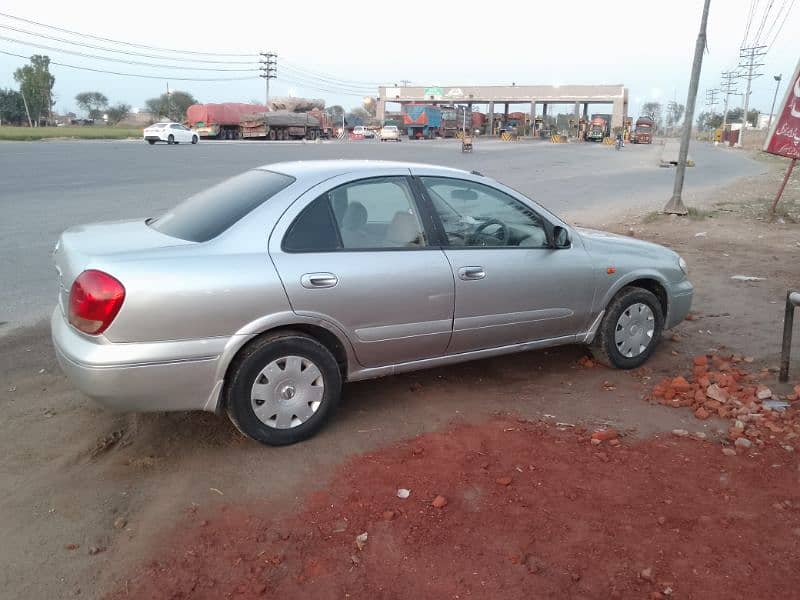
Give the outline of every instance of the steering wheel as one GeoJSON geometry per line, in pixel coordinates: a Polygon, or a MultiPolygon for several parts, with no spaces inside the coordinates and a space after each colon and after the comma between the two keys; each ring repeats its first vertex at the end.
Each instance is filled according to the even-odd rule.
{"type": "Polygon", "coordinates": [[[503,222],[494,218],[490,218],[480,224],[473,233],[470,234],[467,241],[469,246],[491,246],[498,245],[503,246],[507,245],[509,234],[509,227],[503,222]],[[484,233],[484,230],[493,225],[499,226],[497,230],[494,234],[484,233]]]}

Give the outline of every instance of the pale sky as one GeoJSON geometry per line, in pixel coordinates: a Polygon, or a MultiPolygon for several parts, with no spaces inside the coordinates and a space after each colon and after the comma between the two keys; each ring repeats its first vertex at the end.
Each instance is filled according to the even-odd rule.
{"type": "MultiPolygon", "coordinates": [[[[685,102],[703,0],[650,1],[646,0],[572,0],[564,4],[510,0],[496,5],[444,2],[366,2],[361,0],[285,2],[202,2],[138,0],[110,11],[107,1],[87,0],[80,2],[3,0],[0,9],[2,13],[74,31],[142,45],[207,53],[254,53],[270,50],[278,54],[278,78],[271,83],[271,94],[324,98],[328,105],[358,106],[363,95],[378,93],[373,83],[393,84],[405,79],[417,85],[522,84],[624,84],[629,88],[630,114],[635,117],[642,102],[650,100],[685,102]]],[[[124,101],[136,107],[169,88],[189,91],[202,102],[247,101],[264,98],[264,83],[255,73],[189,71],[110,62],[22,45],[4,38],[137,62],[188,65],[177,57],[249,62],[248,58],[185,55],[117,45],[39,27],[0,15],[0,51],[24,55],[48,54],[54,61],[105,70],[155,75],[156,79],[138,79],[53,66],[57,111],[76,110],[74,95],[83,91],[102,91],[112,102],[124,101]],[[173,61],[110,53],[33,36],[10,27],[98,46],[174,57],[173,61]],[[245,81],[203,82],[177,81],[176,77],[250,77],[245,81]]],[[[752,44],[761,28],[760,42],[770,45],[783,19],[777,11],[793,6],[781,32],[763,60],[762,76],[754,81],[750,105],[768,113],[775,88],[774,74],[784,74],[779,100],[800,56],[800,0],[712,0],[697,112],[705,109],[705,90],[720,86],[720,72],[735,68],[750,8],[755,4],[755,18],[747,41],[752,44]],[[761,16],[768,5],[773,7],[762,27],[761,16]]],[[[0,53],[0,87],[18,88],[11,73],[27,61],[0,53]]],[[[206,63],[197,66],[248,69],[250,65],[206,63]]],[[[733,97],[732,106],[740,106],[742,97],[733,97]]]]}

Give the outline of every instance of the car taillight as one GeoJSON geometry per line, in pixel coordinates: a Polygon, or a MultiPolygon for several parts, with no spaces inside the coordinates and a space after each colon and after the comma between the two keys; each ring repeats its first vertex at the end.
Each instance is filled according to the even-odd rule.
{"type": "Polygon", "coordinates": [[[80,274],[72,284],[69,299],[69,322],[77,329],[87,334],[96,335],[106,330],[118,313],[123,303],[125,296],[125,289],[119,281],[107,273],[97,270],[86,270],[80,274]]]}

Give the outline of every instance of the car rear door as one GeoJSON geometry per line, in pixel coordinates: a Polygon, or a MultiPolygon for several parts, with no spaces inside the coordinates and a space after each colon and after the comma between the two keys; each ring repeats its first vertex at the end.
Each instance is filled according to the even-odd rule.
{"type": "Polygon", "coordinates": [[[481,181],[423,175],[419,179],[429,198],[444,238],[445,253],[452,267],[456,290],[453,333],[448,354],[542,340],[572,341],[577,333],[586,331],[594,292],[594,272],[591,260],[577,236],[569,248],[555,249],[548,245],[547,228],[552,226],[531,202],[526,202],[507,188],[501,189],[481,181]]]}
{"type": "Polygon", "coordinates": [[[445,353],[451,337],[454,300],[454,282],[449,264],[442,249],[431,244],[431,225],[424,222],[406,169],[386,169],[373,177],[340,176],[314,188],[300,197],[281,218],[270,237],[270,254],[283,283],[293,310],[299,314],[325,320],[344,332],[352,344],[359,362],[365,367],[374,367],[434,357],[445,353]]]}

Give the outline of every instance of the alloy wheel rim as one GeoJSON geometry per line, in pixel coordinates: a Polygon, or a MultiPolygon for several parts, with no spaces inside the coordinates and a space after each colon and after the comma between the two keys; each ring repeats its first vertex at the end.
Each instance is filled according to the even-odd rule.
{"type": "Polygon", "coordinates": [[[317,411],[321,405],[324,393],[324,379],[318,366],[312,361],[304,357],[296,356],[285,356],[272,361],[260,371],[251,388],[251,406],[256,417],[267,426],[278,429],[289,429],[297,427],[309,420],[317,411]]]}
{"type": "Polygon", "coordinates": [[[645,352],[652,342],[655,326],[655,318],[652,310],[646,303],[635,303],[625,309],[618,319],[615,329],[615,343],[617,349],[623,357],[634,358],[645,352]]]}

